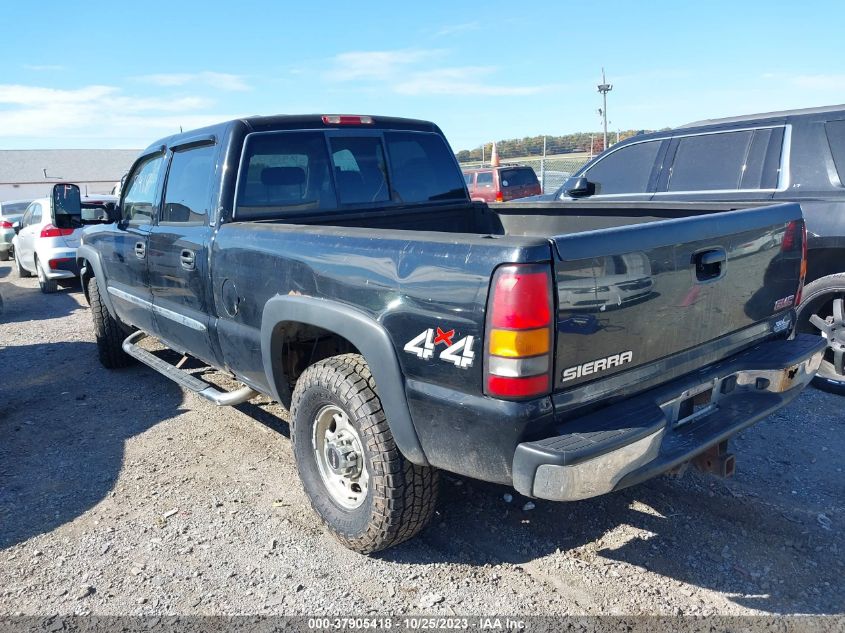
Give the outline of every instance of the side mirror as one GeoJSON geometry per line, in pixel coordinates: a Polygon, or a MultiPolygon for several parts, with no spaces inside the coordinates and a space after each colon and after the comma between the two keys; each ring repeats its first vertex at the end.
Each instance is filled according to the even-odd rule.
{"type": "Polygon", "coordinates": [[[19,220],[15,221],[12,225],[13,231],[17,234],[19,233],[22,227],[21,221],[19,220]]]}
{"type": "Polygon", "coordinates": [[[571,178],[565,183],[563,189],[565,194],[571,197],[584,197],[592,195],[595,193],[595,185],[583,176],[571,178]]]}
{"type": "Polygon", "coordinates": [[[78,186],[70,183],[57,183],[52,188],[52,193],[53,209],[55,216],[64,215],[81,217],[82,210],[81,205],[81,194],[78,186]]]}

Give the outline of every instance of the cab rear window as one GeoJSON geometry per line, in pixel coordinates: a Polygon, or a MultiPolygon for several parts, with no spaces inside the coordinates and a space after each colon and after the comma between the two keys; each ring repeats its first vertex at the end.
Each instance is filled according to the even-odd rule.
{"type": "Polygon", "coordinates": [[[382,206],[429,202],[466,200],[465,184],[447,145],[439,135],[421,132],[389,132],[359,136],[348,134],[327,136],[321,132],[273,132],[250,135],[246,141],[239,179],[236,214],[239,219],[276,218],[299,214],[310,214],[352,207],[382,206]]]}

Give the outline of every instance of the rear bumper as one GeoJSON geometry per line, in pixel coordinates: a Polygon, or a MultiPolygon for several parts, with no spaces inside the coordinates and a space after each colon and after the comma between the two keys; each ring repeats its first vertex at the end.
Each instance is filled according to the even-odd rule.
{"type": "Polygon", "coordinates": [[[12,243],[15,233],[13,229],[0,229],[0,252],[7,252],[11,247],[12,243]]]}
{"type": "Polygon", "coordinates": [[[793,341],[778,340],[761,344],[709,368],[585,416],[559,424],[556,429],[559,435],[517,445],[512,468],[514,488],[524,495],[551,500],[568,501],[589,498],[633,485],[680,465],[767,416],[794,399],[810,381],[818,369],[825,347],[824,338],[800,334],[793,341]],[[691,399],[700,394],[697,404],[691,399]]]}
{"type": "Polygon", "coordinates": [[[53,246],[45,244],[40,244],[36,246],[36,254],[40,263],[44,265],[43,269],[45,274],[48,279],[65,279],[79,277],[79,267],[76,256],[76,248],[64,246],[53,246]],[[54,263],[50,267],[50,262],[54,263]]]}

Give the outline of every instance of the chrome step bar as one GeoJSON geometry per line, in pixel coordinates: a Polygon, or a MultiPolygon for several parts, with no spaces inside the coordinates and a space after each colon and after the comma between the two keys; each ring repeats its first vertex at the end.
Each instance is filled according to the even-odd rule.
{"type": "Polygon", "coordinates": [[[218,406],[228,406],[240,404],[260,394],[251,388],[246,386],[231,392],[222,391],[188,373],[161,359],[150,352],[135,344],[147,336],[143,331],[136,331],[125,339],[121,348],[129,355],[152,368],[181,386],[194,392],[218,406]]]}

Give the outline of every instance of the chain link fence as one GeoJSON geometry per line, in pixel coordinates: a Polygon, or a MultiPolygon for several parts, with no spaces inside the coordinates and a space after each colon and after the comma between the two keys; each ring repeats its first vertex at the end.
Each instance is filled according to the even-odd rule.
{"type": "MultiPolygon", "coordinates": [[[[589,160],[589,155],[580,154],[576,156],[555,156],[523,158],[500,158],[501,163],[518,164],[532,167],[537,175],[544,193],[553,193],[573,174],[589,160]]],[[[460,163],[461,168],[476,168],[490,165],[490,162],[468,161],[460,163]]]]}

